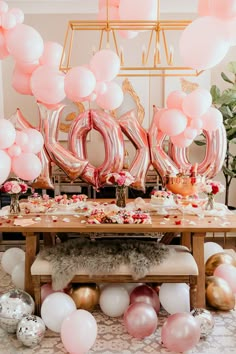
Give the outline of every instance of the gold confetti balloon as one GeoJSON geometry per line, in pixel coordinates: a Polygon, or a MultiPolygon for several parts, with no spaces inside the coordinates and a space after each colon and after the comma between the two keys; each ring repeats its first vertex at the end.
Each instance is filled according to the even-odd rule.
{"type": "Polygon", "coordinates": [[[229,285],[224,279],[215,276],[211,276],[206,279],[206,300],[207,304],[214,308],[218,310],[228,311],[234,309],[235,305],[235,298],[234,294],[229,285]]]}

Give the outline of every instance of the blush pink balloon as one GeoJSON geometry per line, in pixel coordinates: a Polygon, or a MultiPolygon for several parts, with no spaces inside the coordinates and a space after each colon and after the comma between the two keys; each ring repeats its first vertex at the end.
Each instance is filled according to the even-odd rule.
{"type": "Polygon", "coordinates": [[[32,95],[31,84],[31,75],[29,74],[24,73],[19,69],[16,67],[13,72],[12,79],[12,87],[19,93],[25,95],[32,95]]]}
{"type": "Polygon", "coordinates": [[[198,14],[201,16],[210,16],[209,1],[210,0],[198,0],[198,14]]]}
{"type": "Polygon", "coordinates": [[[39,66],[39,62],[37,61],[31,62],[27,62],[17,61],[16,64],[16,68],[20,70],[22,73],[27,74],[32,74],[34,70],[36,70],[39,66]]]}
{"type": "Polygon", "coordinates": [[[219,0],[208,0],[209,4],[209,7],[210,15],[213,16],[226,20],[236,16],[236,0],[223,0],[225,1],[219,0]]]}
{"type": "Polygon", "coordinates": [[[90,67],[95,76],[97,81],[108,81],[108,82],[112,80],[118,75],[120,68],[120,59],[118,55],[113,51],[109,49],[103,49],[95,53],[90,62],[90,67]]]}
{"type": "Polygon", "coordinates": [[[78,354],[86,354],[94,344],[96,340],[97,334],[97,325],[96,321],[94,317],[90,312],[83,310],[76,310],[64,319],[61,328],[61,339],[63,344],[65,348],[69,353],[78,354]]]}
{"type": "Polygon", "coordinates": [[[40,174],[42,169],[42,165],[39,158],[35,155],[32,153],[22,153],[20,156],[13,158],[12,163],[12,170],[15,174],[17,176],[22,179],[27,181],[31,181],[37,178],[40,174]]]}
{"type": "Polygon", "coordinates": [[[228,264],[220,264],[215,270],[213,275],[221,278],[225,280],[229,285],[233,292],[234,293],[236,294],[236,267],[232,265],[228,264]]]}
{"type": "Polygon", "coordinates": [[[59,291],[54,291],[52,288],[52,284],[50,283],[46,283],[41,286],[41,300],[42,304],[43,302],[47,296],[53,293],[58,292],[64,292],[63,290],[59,291]]]}
{"type": "MultiPolygon", "coordinates": [[[[118,8],[113,6],[109,6],[108,11],[108,19],[111,20],[118,20],[119,18],[119,13],[118,8]]],[[[107,19],[107,7],[105,6],[106,7],[102,7],[99,11],[97,19],[102,21],[107,19]]]]}
{"type": "Polygon", "coordinates": [[[187,127],[184,132],[184,134],[183,132],[185,138],[188,139],[192,140],[198,135],[198,131],[197,129],[193,129],[189,127],[187,127]]]}
{"type": "Polygon", "coordinates": [[[65,98],[65,94],[64,85],[65,75],[57,69],[50,66],[44,65],[38,67],[33,73],[31,77],[31,87],[33,94],[37,100],[46,104],[50,104],[54,105],[60,102],[65,98]]]}
{"type": "Polygon", "coordinates": [[[3,14],[2,13],[1,20],[2,24],[2,28],[6,29],[7,30],[14,28],[16,26],[17,22],[15,17],[12,13],[8,12],[3,14]]]}
{"type": "Polygon", "coordinates": [[[184,131],[187,125],[187,118],[183,113],[182,111],[175,109],[169,109],[163,112],[162,112],[161,116],[159,120],[159,127],[162,132],[170,136],[173,136],[178,135],[184,131]]]}
{"type": "Polygon", "coordinates": [[[14,143],[16,136],[16,131],[14,126],[9,120],[5,119],[1,118],[3,119],[0,119],[0,149],[4,149],[8,148],[14,143]]]}
{"type": "Polygon", "coordinates": [[[174,91],[170,93],[167,98],[167,106],[169,109],[174,108],[174,109],[178,109],[182,110],[182,105],[183,99],[187,96],[185,95],[187,94],[182,91],[174,91]]]}
{"type": "Polygon", "coordinates": [[[106,110],[113,110],[117,108],[122,104],[124,96],[123,92],[121,88],[117,83],[113,82],[108,82],[107,85],[107,91],[103,94],[98,95],[96,102],[102,108],[106,110]]]}
{"type": "Polygon", "coordinates": [[[118,32],[120,36],[126,39],[132,39],[138,36],[138,32],[129,30],[119,30],[118,32]]]}
{"type": "MultiPolygon", "coordinates": [[[[120,0],[109,0],[108,5],[110,7],[117,7],[118,9],[120,2],[120,0]]],[[[99,11],[102,8],[107,6],[107,0],[99,0],[99,11]]]]}
{"type": "Polygon", "coordinates": [[[24,22],[24,14],[22,10],[18,8],[13,8],[9,10],[9,13],[13,15],[14,15],[15,19],[16,19],[16,23],[19,24],[24,22]]]}
{"type": "Polygon", "coordinates": [[[208,111],[212,103],[212,97],[209,91],[205,89],[201,88],[198,88],[186,96],[183,100],[182,107],[184,113],[188,116],[192,118],[198,118],[208,111]]]}
{"type": "Polygon", "coordinates": [[[23,153],[24,152],[28,152],[36,154],[40,152],[42,149],[44,144],[44,140],[42,134],[37,130],[32,128],[28,128],[24,130],[24,133],[26,133],[28,138],[28,143],[22,146],[23,153]]]}
{"type": "Polygon", "coordinates": [[[32,62],[39,59],[40,56],[42,55],[44,46],[42,37],[33,27],[23,24],[18,24],[11,30],[7,31],[6,36],[7,47],[11,55],[17,60],[29,62],[32,62]]]}
{"type": "Polygon", "coordinates": [[[0,1],[0,14],[2,14],[8,12],[9,6],[8,8],[8,4],[4,1],[0,1]]]}
{"type": "Polygon", "coordinates": [[[56,42],[52,42],[48,41],[49,42],[44,43],[44,50],[42,55],[39,59],[40,64],[42,65],[46,65],[55,66],[59,67],[62,55],[63,50],[63,46],[60,44],[56,42]]]}
{"type": "Polygon", "coordinates": [[[168,317],[163,326],[161,332],[161,337],[163,344],[169,351],[178,352],[185,352],[192,349],[200,340],[200,326],[195,317],[190,314],[186,313],[177,313],[168,317]]]}
{"type": "Polygon", "coordinates": [[[3,150],[0,150],[0,162],[1,160],[0,167],[0,184],[2,184],[8,177],[10,173],[11,169],[11,159],[7,153],[3,150]]]}
{"type": "Polygon", "coordinates": [[[78,101],[81,96],[83,98],[88,96],[94,91],[96,84],[96,80],[94,75],[92,71],[84,67],[80,66],[72,68],[66,75],[65,78],[65,89],[66,95],[70,100],[74,101],[78,101]]]}
{"type": "Polygon", "coordinates": [[[13,144],[9,149],[8,147],[7,152],[9,156],[13,158],[14,157],[16,157],[20,155],[22,151],[20,146],[19,146],[15,144],[13,144]]]}
{"type": "Polygon", "coordinates": [[[157,18],[157,1],[155,0],[145,0],[145,5],[143,1],[144,0],[120,0],[120,4],[119,8],[120,18],[122,20],[156,20],[157,18]]]}
{"type": "Polygon", "coordinates": [[[133,337],[141,339],[149,336],[154,333],[157,327],[158,321],[157,315],[153,307],[147,303],[141,302],[137,302],[130,305],[127,309],[124,314],[124,325],[128,333],[133,337]]]}
{"type": "Polygon", "coordinates": [[[22,147],[28,143],[29,141],[28,135],[25,132],[17,130],[16,133],[15,143],[19,146],[22,147]]]}
{"type": "Polygon", "coordinates": [[[97,95],[102,94],[104,94],[107,90],[107,84],[104,82],[97,82],[96,84],[95,91],[97,95]]]}
{"type": "Polygon", "coordinates": [[[185,65],[189,67],[193,68],[197,70],[204,70],[209,69],[213,67],[219,63],[224,58],[228,51],[230,45],[227,39],[226,28],[224,22],[214,17],[206,16],[208,17],[201,17],[195,20],[189,25],[185,29],[182,33],[179,44],[180,48],[180,54],[182,58],[185,65]]]}
{"type": "Polygon", "coordinates": [[[193,141],[193,139],[190,139],[185,136],[184,132],[178,135],[174,136],[171,137],[171,142],[175,145],[179,147],[187,147],[191,145],[193,141]]]}
{"type": "Polygon", "coordinates": [[[203,123],[202,119],[192,119],[190,123],[190,127],[193,129],[199,130],[202,129],[203,125],[203,123]]]}
{"type": "Polygon", "coordinates": [[[203,122],[203,129],[210,132],[211,131],[216,131],[222,125],[223,121],[223,117],[221,112],[217,109],[213,107],[210,107],[208,110],[201,118],[203,122]]]}
{"type": "Polygon", "coordinates": [[[160,301],[158,296],[156,292],[150,287],[146,285],[142,285],[137,287],[131,292],[130,297],[130,302],[133,303],[139,302],[143,302],[147,304],[152,306],[156,312],[157,313],[159,313],[160,309],[160,301]]]}
{"type": "Polygon", "coordinates": [[[3,29],[1,27],[0,30],[0,59],[3,59],[7,57],[8,55],[9,57],[9,52],[6,45],[6,42],[3,29]]]}

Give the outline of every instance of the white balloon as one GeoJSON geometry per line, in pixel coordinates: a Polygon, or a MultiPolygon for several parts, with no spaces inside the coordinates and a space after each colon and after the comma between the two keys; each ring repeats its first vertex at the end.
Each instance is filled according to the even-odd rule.
{"type": "Polygon", "coordinates": [[[25,253],[22,249],[13,247],[5,251],[2,257],[1,264],[5,272],[11,275],[15,266],[25,260],[25,253]]]}
{"type": "Polygon", "coordinates": [[[68,295],[64,293],[59,292],[55,292],[55,293],[48,295],[45,299],[42,305],[41,310],[41,316],[46,326],[51,330],[55,332],[60,333],[62,323],[66,317],[75,311],[76,311],[76,307],[75,303],[72,298],[68,295]]]}
{"type": "Polygon", "coordinates": [[[122,286],[113,285],[107,286],[102,289],[102,291],[100,297],[100,301],[99,301],[101,309],[105,315],[112,317],[118,317],[124,314],[125,310],[128,308],[130,301],[129,294],[127,290],[122,286]]]}
{"type": "Polygon", "coordinates": [[[11,275],[12,277],[12,282],[15,286],[16,288],[24,290],[25,278],[25,261],[22,261],[16,265],[13,270],[11,275]]]}
{"type": "Polygon", "coordinates": [[[165,283],[161,285],[159,293],[159,297],[161,304],[166,311],[170,314],[173,314],[183,312],[190,312],[189,286],[185,283],[165,283]]]}
{"type": "Polygon", "coordinates": [[[208,242],[204,243],[204,262],[206,263],[207,260],[213,255],[217,253],[223,252],[224,251],[222,247],[218,244],[214,242],[208,242]]]}

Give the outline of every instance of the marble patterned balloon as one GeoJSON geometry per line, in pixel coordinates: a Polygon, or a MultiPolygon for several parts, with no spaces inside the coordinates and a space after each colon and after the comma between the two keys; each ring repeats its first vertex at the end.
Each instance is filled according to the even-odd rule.
{"type": "Polygon", "coordinates": [[[17,335],[17,339],[22,342],[25,346],[30,347],[36,346],[40,343],[44,336],[46,329],[45,325],[43,321],[40,317],[33,315],[29,315],[23,317],[18,324],[16,333],[17,335]]]}
{"type": "Polygon", "coordinates": [[[5,293],[0,296],[0,327],[9,333],[15,333],[17,329],[18,322],[25,316],[33,313],[35,308],[35,304],[33,298],[29,294],[22,290],[16,289],[10,291],[5,293]]]}
{"type": "Polygon", "coordinates": [[[192,316],[197,320],[200,326],[200,327],[201,338],[204,338],[208,336],[212,331],[214,327],[214,319],[210,311],[207,310],[203,308],[196,308],[191,311],[192,316]]]}

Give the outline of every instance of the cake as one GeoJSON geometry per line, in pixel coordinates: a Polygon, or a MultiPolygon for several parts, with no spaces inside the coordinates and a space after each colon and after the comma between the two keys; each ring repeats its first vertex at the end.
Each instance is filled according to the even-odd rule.
{"type": "Polygon", "coordinates": [[[151,218],[149,214],[141,211],[141,210],[130,211],[126,210],[118,211],[119,212],[112,211],[106,212],[105,210],[99,209],[100,210],[94,209],[91,213],[87,220],[88,225],[89,224],[150,224],[152,223],[151,218]]]}
{"type": "Polygon", "coordinates": [[[161,207],[165,207],[172,206],[175,204],[173,196],[173,193],[169,191],[157,190],[158,191],[154,191],[151,196],[151,204],[156,205],[161,207]]]}

